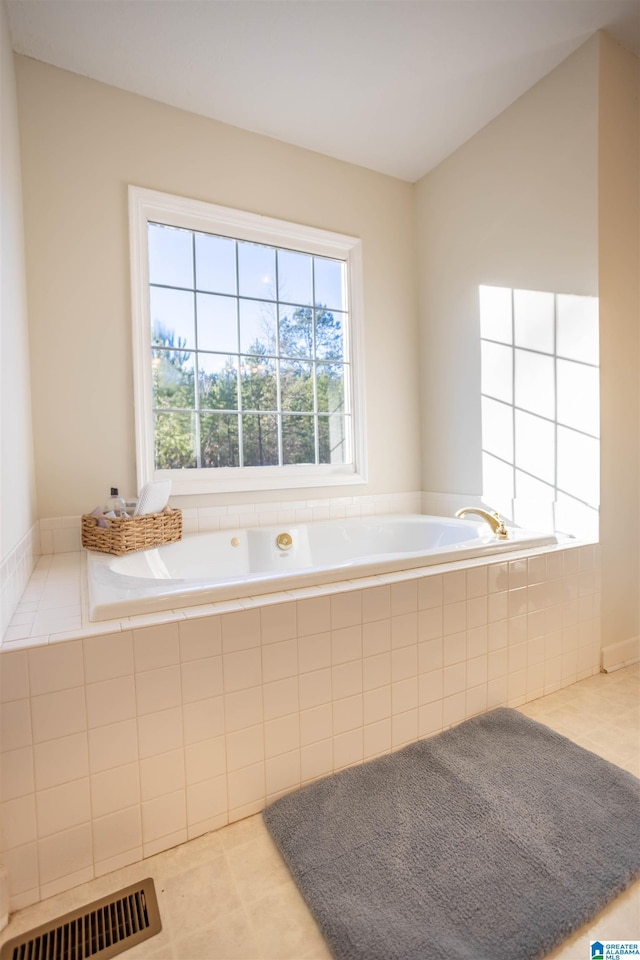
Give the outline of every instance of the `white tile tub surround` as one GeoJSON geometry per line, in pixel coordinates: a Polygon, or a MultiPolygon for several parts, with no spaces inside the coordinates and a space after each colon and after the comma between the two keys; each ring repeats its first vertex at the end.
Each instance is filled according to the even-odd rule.
{"type": "Polygon", "coordinates": [[[22,615],[29,612],[20,601],[33,571],[37,558],[40,553],[40,523],[36,523],[0,564],[0,637],[4,636],[8,628],[20,619],[22,615]]]}
{"type": "Polygon", "coordinates": [[[2,649],[18,649],[22,647],[40,645],[56,640],[82,635],[83,622],[87,620],[86,608],[83,617],[83,588],[82,579],[84,556],[78,552],[72,553],[40,555],[37,560],[2,639],[2,649]]]}
{"type": "Polygon", "coordinates": [[[389,751],[495,706],[522,704],[599,671],[601,614],[596,546],[549,548],[536,555],[434,567],[268,598],[255,598],[224,612],[225,606],[189,617],[182,611],[145,626],[115,621],[108,632],[27,647],[11,641],[0,649],[2,861],[9,867],[13,910],[253,813],[284,792],[339,769],[389,751]]]}

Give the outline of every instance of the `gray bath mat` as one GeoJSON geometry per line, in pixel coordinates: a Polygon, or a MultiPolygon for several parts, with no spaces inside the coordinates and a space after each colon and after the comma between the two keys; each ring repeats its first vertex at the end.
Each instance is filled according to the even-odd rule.
{"type": "Polygon", "coordinates": [[[266,825],[277,843],[335,956],[341,960],[528,960],[539,959],[589,919],[640,875],[640,781],[514,710],[501,708],[388,756],[336,774],[275,802],[263,812],[266,825]]]}

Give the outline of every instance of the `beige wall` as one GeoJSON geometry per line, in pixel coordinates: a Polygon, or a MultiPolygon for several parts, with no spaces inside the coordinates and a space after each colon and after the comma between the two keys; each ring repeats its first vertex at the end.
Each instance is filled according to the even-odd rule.
{"type": "Polygon", "coordinates": [[[640,354],[639,131],[638,98],[640,91],[640,60],[603,34],[600,49],[599,96],[599,264],[601,351],[602,490],[601,503],[602,581],[602,616],[605,643],[625,640],[639,634],[640,559],[640,430],[639,407],[640,354]]]}
{"type": "Polygon", "coordinates": [[[476,496],[482,493],[478,285],[485,284],[600,296],[601,384],[601,506],[603,638],[604,645],[637,636],[639,630],[640,454],[639,391],[640,369],[639,250],[638,59],[602,33],[593,38],[418,184],[418,267],[422,345],[423,489],[476,496]]]}
{"type": "Polygon", "coordinates": [[[597,94],[598,40],[595,36],[498,117],[418,183],[418,268],[420,304],[423,432],[423,490],[478,496],[482,493],[479,312],[478,289],[480,284],[588,295],[597,295],[597,94]]]}
{"type": "MultiPolygon", "coordinates": [[[[604,35],[592,39],[419,183],[411,185],[141,98],[22,57],[16,58],[23,149],[37,477],[41,516],[76,514],[101,501],[112,482],[130,492],[135,484],[126,197],[126,185],[132,183],[361,236],[364,242],[367,401],[370,484],[347,492],[383,493],[419,489],[421,464],[423,489],[450,494],[481,494],[481,459],[478,285],[489,284],[591,295],[601,294],[603,590],[605,644],[638,633],[639,447],[638,219],[637,60],[604,35]],[[418,290],[420,349],[415,325],[418,290]],[[416,264],[411,230],[416,216],[416,264]]],[[[19,264],[10,268],[3,252],[3,268],[12,278],[12,313],[20,322],[7,327],[3,281],[3,339],[14,337],[10,363],[3,352],[3,505],[9,491],[16,505],[2,534],[3,549],[24,532],[33,515],[29,476],[26,344],[19,264]],[[16,416],[6,417],[5,383],[22,398],[16,416]]],[[[3,152],[3,247],[20,260],[16,128],[9,126],[14,149],[11,173],[3,152]],[[15,203],[4,204],[5,184],[15,203]]],[[[3,38],[3,139],[6,121],[6,34],[3,38]]]]}
{"type": "MultiPolygon", "coordinates": [[[[127,187],[129,183],[362,237],[364,264],[366,397],[368,421],[369,484],[347,489],[347,494],[399,492],[420,489],[418,363],[413,246],[413,188],[410,184],[148,100],[26,58],[17,57],[25,204],[37,481],[41,517],[78,514],[102,502],[112,483],[128,494],[135,490],[135,469],[128,254],[127,187]]],[[[271,497],[282,501],[282,491],[271,497]]]]}
{"type": "Polygon", "coordinates": [[[5,6],[0,3],[0,332],[0,561],[5,558],[30,529],[36,518],[29,370],[29,348],[25,280],[21,172],[15,73],[5,6]]]}

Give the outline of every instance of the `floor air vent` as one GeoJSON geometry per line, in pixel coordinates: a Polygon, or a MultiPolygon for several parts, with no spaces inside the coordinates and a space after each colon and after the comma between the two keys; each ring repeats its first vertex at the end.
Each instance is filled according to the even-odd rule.
{"type": "Polygon", "coordinates": [[[149,878],[79,908],[8,941],[4,944],[0,953],[0,960],[95,960],[107,960],[160,932],[161,924],[153,880],[149,878]]]}

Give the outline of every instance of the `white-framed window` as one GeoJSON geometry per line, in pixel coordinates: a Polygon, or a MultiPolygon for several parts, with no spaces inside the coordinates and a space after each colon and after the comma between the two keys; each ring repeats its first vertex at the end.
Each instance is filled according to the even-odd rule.
{"type": "Polygon", "coordinates": [[[185,494],[362,483],[366,480],[363,374],[361,242],[356,238],[132,186],[129,190],[137,466],[139,487],[149,480],[171,477],[175,494],[185,494]]]}

